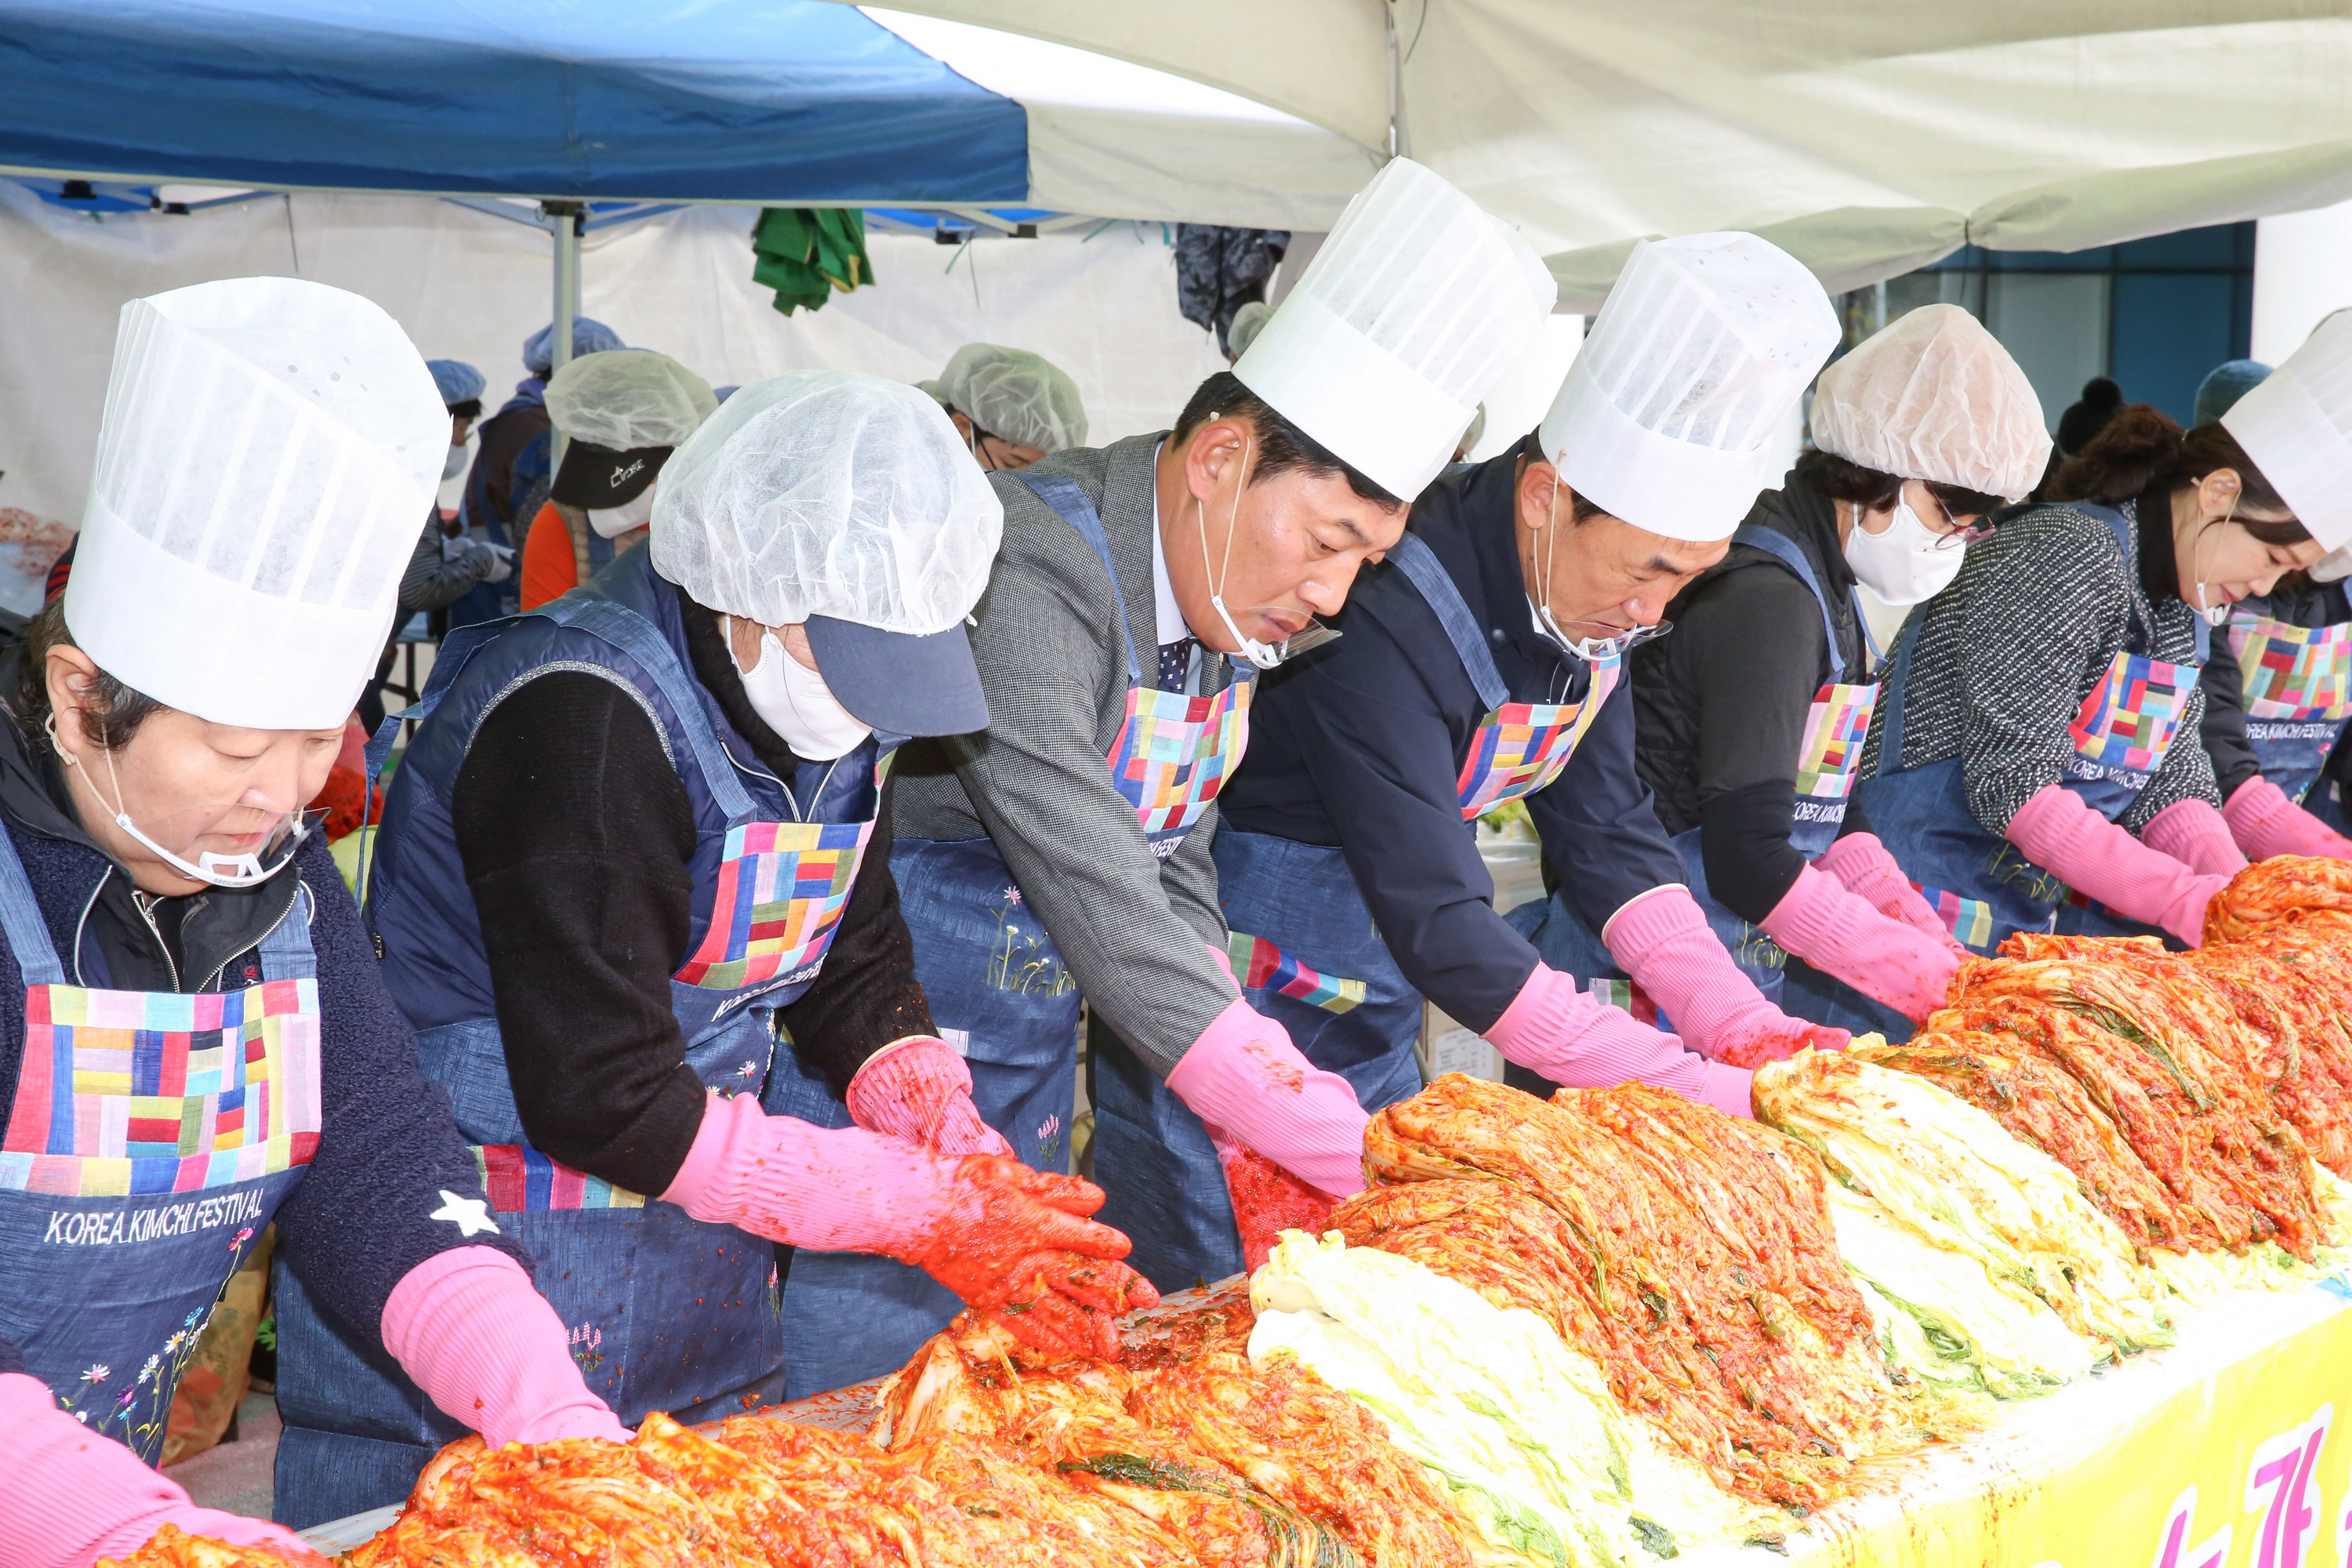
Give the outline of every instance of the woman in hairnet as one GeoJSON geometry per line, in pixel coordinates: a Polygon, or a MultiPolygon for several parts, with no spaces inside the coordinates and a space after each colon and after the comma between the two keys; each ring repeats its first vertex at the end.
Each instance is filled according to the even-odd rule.
{"type": "MultiPolygon", "coordinates": [[[[351,1354],[403,1370],[451,1433],[476,1426],[492,1442],[629,1435],[584,1385],[559,1321],[488,1208],[472,1154],[418,1069],[414,1037],[387,994],[362,919],[302,808],[320,787],[391,620],[400,570],[447,449],[447,421],[422,362],[389,316],[365,300],[311,282],[257,278],[186,288],[125,306],[77,571],[0,667],[0,1558],[15,1568],[74,1568],[131,1551],[161,1526],[295,1548],[285,1530],[201,1508],[154,1470],[177,1390],[224,1283],[276,1225],[279,1292],[333,1314],[351,1354]]],[[[283,1343],[278,1393],[288,1421],[274,1504],[279,1521],[303,1527],[349,1510],[320,1464],[321,1426],[348,1428],[307,1345],[283,1343]]]]}
{"type": "MultiPolygon", "coordinates": [[[[2352,603],[2343,580],[2352,575],[2352,549],[2334,551],[2302,575],[2286,577],[2269,593],[2234,603],[2227,629],[2228,657],[2210,660],[2200,677],[2205,709],[2200,735],[2213,765],[2224,816],[2240,848],[2252,860],[2283,854],[2352,858],[2352,839],[2347,839],[2346,784],[2352,780],[2352,748],[2338,744],[2352,719],[2352,603]]],[[[2216,421],[2271,373],[2269,366],[2248,359],[2218,365],[2200,385],[2195,406],[2199,424],[2216,421]]]]}
{"type": "MultiPolygon", "coordinates": [[[[1341,639],[1267,681],[1255,709],[1249,759],[1225,790],[1215,852],[1221,903],[1238,938],[1249,938],[1244,995],[1282,1024],[1316,1067],[1345,1077],[1373,1109],[1416,1092],[1423,998],[1488,1039],[1524,1085],[1650,1083],[1742,1116],[1749,1113],[1749,1067],[1804,1045],[1844,1042],[1772,1008],[1707,930],[1637,769],[1633,701],[1622,675],[1626,648],[1655,634],[1666,601],[1715,560],[1757,493],[1765,443],[1836,340],[1836,318],[1815,279],[1794,259],[1749,234],[1689,236],[1636,248],[1539,429],[1484,463],[1451,468],[1418,495],[1406,535],[1351,595],[1341,639]],[[1469,825],[1507,803],[1524,800],[1556,898],[1544,902],[1500,913],[1469,825]],[[1596,998],[1596,983],[1627,972],[1672,1016],[1669,1034],[1596,998]]],[[[1162,1165],[1165,1208],[1188,1216],[1195,1267],[1213,1279],[1237,1257],[1211,1188],[1162,1165]]],[[[1202,1150],[1171,1142],[1174,1162],[1201,1166],[1202,1150]]]]}
{"type": "MultiPolygon", "coordinates": [[[[426,1073],[446,1089],[485,1165],[496,1222],[541,1263],[595,1389],[633,1419],[657,1408],[690,1421],[781,1399],[786,1354],[778,1294],[792,1292],[794,1249],[876,1253],[916,1267],[1027,1341],[1070,1352],[1116,1346],[1109,1319],[1153,1294],[1114,1260],[1126,1239],[1086,1220],[1100,1193],[988,1153],[947,1158],[848,1124],[841,1093],[867,1059],[909,1038],[938,1046],[890,873],[890,761],[904,738],[980,728],[987,721],[962,622],[983,585],[1002,525],[1002,509],[939,407],[913,387],[842,373],[804,373],[743,387],[680,448],[667,467],[649,547],[623,553],[582,589],[513,621],[444,643],[415,735],[390,791],[370,892],[388,981],[418,1030],[426,1073]]],[[[402,1453],[410,1476],[451,1431],[393,1383],[355,1364],[348,1396],[402,1453]]],[[[854,1339],[864,1325],[836,1319],[825,1331],[854,1339]]]]}
{"type": "Polygon", "coordinates": [[[1939,915],[1915,891],[1851,796],[1878,689],[1874,653],[1854,592],[1858,583],[1889,605],[1928,600],[1954,578],[1987,514],[2028,492],[2043,474],[2050,445],[2038,401],[2021,370],[1986,330],[1957,305],[1931,305],[1909,312],[1822,373],[1809,414],[1813,444],[1777,490],[1765,492],[1734,537],[1730,553],[1666,607],[1675,635],[1638,651],[1631,666],[1640,731],[1639,763],[1710,924],[1762,993],[1786,1010],[1823,1023],[1901,1037],[1942,1002],[1960,954],[1939,915]]]}
{"type": "Polygon", "coordinates": [[[2050,481],[2050,500],[2003,517],[1993,534],[1969,548],[1958,579],[1907,620],[1881,691],[1856,798],[1906,878],[1956,914],[1955,931],[1974,952],[1990,952],[2013,931],[2161,932],[2181,946],[2199,944],[2209,899],[2246,862],[2223,816],[2210,757],[2198,741],[2208,635],[2234,601],[2270,592],[2280,579],[2352,539],[2352,319],[2316,334],[2218,422],[2186,432],[2146,405],[2126,407],[2050,481]]]}
{"type": "Polygon", "coordinates": [[[984,343],[971,343],[959,348],[938,380],[924,385],[947,409],[959,433],[984,471],[1019,471],[1049,455],[1084,445],[1087,427],[1082,399],[1075,383],[1057,367],[1034,353],[984,343]]]}
{"type": "Polygon", "coordinates": [[[624,350],[586,355],[563,366],[547,384],[546,406],[553,429],[568,442],[546,502],[529,525],[521,566],[520,607],[527,611],[550,602],[594,576],[618,553],[645,540],[660,472],[671,455],[719,405],[706,381],[668,357],[650,351],[624,350]]]}

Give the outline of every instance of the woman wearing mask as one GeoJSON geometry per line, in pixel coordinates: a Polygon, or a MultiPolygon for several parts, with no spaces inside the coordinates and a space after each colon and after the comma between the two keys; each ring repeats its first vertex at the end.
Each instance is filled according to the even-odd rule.
{"type": "MultiPolygon", "coordinates": [[[[422,362],[389,316],[357,296],[296,279],[205,283],[125,306],[77,572],[0,667],[0,1554],[12,1568],[75,1568],[135,1549],[160,1526],[296,1549],[286,1530],[200,1508],[154,1470],[176,1390],[223,1283],[276,1224],[279,1289],[333,1312],[353,1353],[403,1371],[447,1431],[478,1428],[493,1443],[629,1435],[583,1384],[560,1322],[487,1207],[478,1173],[444,1101],[419,1076],[415,1039],[387,994],[360,915],[302,808],[321,786],[393,616],[400,570],[446,448],[446,416],[422,362]]],[[[317,1397],[326,1366],[289,1342],[280,1353],[278,1520],[299,1528],[347,1512],[317,1462],[333,1438],[360,1442],[341,1409],[317,1397]]]]}
{"type": "Polygon", "coordinates": [[[2203,709],[2197,676],[2211,628],[2233,600],[2271,591],[2280,577],[2352,541],[2352,321],[2317,334],[2219,422],[2186,433],[2145,405],[2126,409],[2054,478],[2052,500],[2004,518],[1995,534],[1971,548],[1958,580],[1906,623],[1874,720],[1858,799],[1906,876],[1949,903],[1955,931],[1974,952],[1990,952],[2012,931],[2158,929],[2182,945],[2198,944],[2209,899],[2244,861],[2222,814],[2210,760],[2196,740],[2203,709]]]}
{"type": "MultiPolygon", "coordinates": [[[[869,1113],[893,1130],[968,1131],[970,1079],[925,1085],[950,1099],[923,1117],[893,1117],[910,1061],[961,1073],[932,1026],[890,868],[891,759],[905,736],[976,730],[988,720],[962,622],[983,585],[1001,530],[1002,507],[940,409],[913,387],[839,373],[804,373],[743,387],[670,458],[651,541],[546,608],[444,644],[411,745],[390,789],[370,895],[389,983],[416,1028],[426,1074],[450,1093],[463,1133],[480,1149],[497,1223],[542,1264],[596,1388],[618,1409],[703,1418],[782,1399],[800,1249],[876,1253],[919,1269],[1025,1340],[1066,1352],[1115,1348],[1117,1313],[1157,1298],[1118,1263],[1126,1238],[1087,1220],[1102,1194],[1074,1178],[1030,1171],[984,1145],[959,1159],[851,1126],[841,1097],[856,1073],[869,1113]]],[[[394,1499],[451,1432],[385,1369],[348,1358],[342,1402],[375,1430],[394,1499]]],[[[854,1342],[872,1326],[841,1315],[819,1326],[827,1340],[854,1342]]],[[[312,1315],[304,1331],[341,1336],[339,1326],[312,1315]]]]}
{"type": "Polygon", "coordinates": [[[597,574],[616,555],[646,539],[659,475],[672,454],[719,405],[707,382],[666,355],[644,350],[614,350],[574,359],[555,374],[546,385],[546,408],[553,428],[568,443],[546,501],[529,526],[521,566],[520,607],[529,611],[551,602],[597,574]]]}
{"type": "Polygon", "coordinates": [[[1912,311],[1829,366],[1820,377],[1809,416],[1813,445],[1777,490],[1765,493],[1734,537],[1731,553],[1668,606],[1675,635],[1638,650],[1631,661],[1642,742],[1636,756],[1710,924],[1765,994],[1787,1010],[1822,1023],[1901,1034],[1941,1003],[1959,952],[1850,798],[1880,679],[1854,591],[1857,583],[1891,605],[1923,603],[1953,581],[1988,512],[2031,489],[2042,475],[2051,444],[2031,384],[2000,344],[1961,308],[1936,304],[1912,311]]]}

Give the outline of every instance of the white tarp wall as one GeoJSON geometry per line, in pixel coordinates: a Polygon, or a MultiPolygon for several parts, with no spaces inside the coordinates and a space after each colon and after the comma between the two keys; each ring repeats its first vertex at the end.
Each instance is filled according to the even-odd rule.
{"type": "MultiPolygon", "coordinates": [[[[362,293],[394,315],[426,356],[468,359],[488,376],[491,410],[521,375],[520,342],[551,319],[551,238],[541,230],[442,201],[389,196],[294,195],[177,216],[138,213],[95,217],[47,204],[14,182],[0,181],[0,604],[21,611],[37,604],[37,592],[8,569],[19,554],[47,559],[80,519],[121,304],[133,298],[205,280],[248,275],[297,275],[362,293]]],[[[748,383],[799,368],[848,368],[910,382],[936,375],[956,346],[978,339],[1030,348],[1060,364],[1082,388],[1094,444],[1169,425],[1201,379],[1225,366],[1211,338],[1177,313],[1173,257],[1159,225],[1121,223],[1025,240],[982,238],[960,250],[915,237],[868,234],[878,284],[786,319],[751,280],[751,209],[698,206],[591,233],[583,243],[583,311],[611,325],[626,342],[667,353],[718,384],[748,383]]]]}
{"type": "Polygon", "coordinates": [[[2274,365],[2303,342],[2321,320],[2336,310],[2352,305],[2352,202],[2328,207],[2262,219],[2258,222],[2250,357],[2274,365]]]}

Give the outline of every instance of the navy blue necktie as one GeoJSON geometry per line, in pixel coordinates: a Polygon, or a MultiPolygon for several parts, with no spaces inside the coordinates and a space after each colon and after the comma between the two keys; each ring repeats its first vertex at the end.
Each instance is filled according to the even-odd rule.
{"type": "Polygon", "coordinates": [[[1197,643],[1197,639],[1188,637],[1160,646],[1156,686],[1159,689],[1173,692],[1181,692],[1185,687],[1191,655],[1197,643]]]}

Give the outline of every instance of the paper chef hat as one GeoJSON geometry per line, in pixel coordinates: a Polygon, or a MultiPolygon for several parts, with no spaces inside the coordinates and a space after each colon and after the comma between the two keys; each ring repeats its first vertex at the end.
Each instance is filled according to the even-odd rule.
{"type": "Polygon", "coordinates": [[[1749,233],[1709,233],[1638,245],[1601,308],[1538,432],[1543,450],[1558,468],[1562,482],[1613,516],[1669,538],[1706,542],[1728,537],[1751,508],[1774,456],[1769,443],[1842,335],[1838,317],[1814,275],[1785,252],[1749,233]]]}
{"type": "Polygon", "coordinates": [[[2352,313],[2339,313],[2326,321],[2262,383],[2246,393],[2218,422],[2232,436],[2315,539],[2332,552],[2352,545],[2352,313]]]}
{"type": "Polygon", "coordinates": [[[432,506],[448,437],[448,415],[425,363],[391,316],[360,296],[298,279],[257,278],[202,284],[130,302],[121,310],[94,478],[63,611],[75,640],[103,670],[164,704],[217,723],[268,729],[324,729],[341,724],[352,710],[390,634],[401,574],[432,506]]]}
{"type": "Polygon", "coordinates": [[[1402,500],[1412,501],[1452,458],[1462,433],[1500,375],[1534,342],[1557,298],[1557,286],[1532,247],[1436,174],[1406,158],[1396,158],[1352,199],[1301,279],[1236,363],[1234,374],[1269,405],[1352,467],[1402,500]]]}

